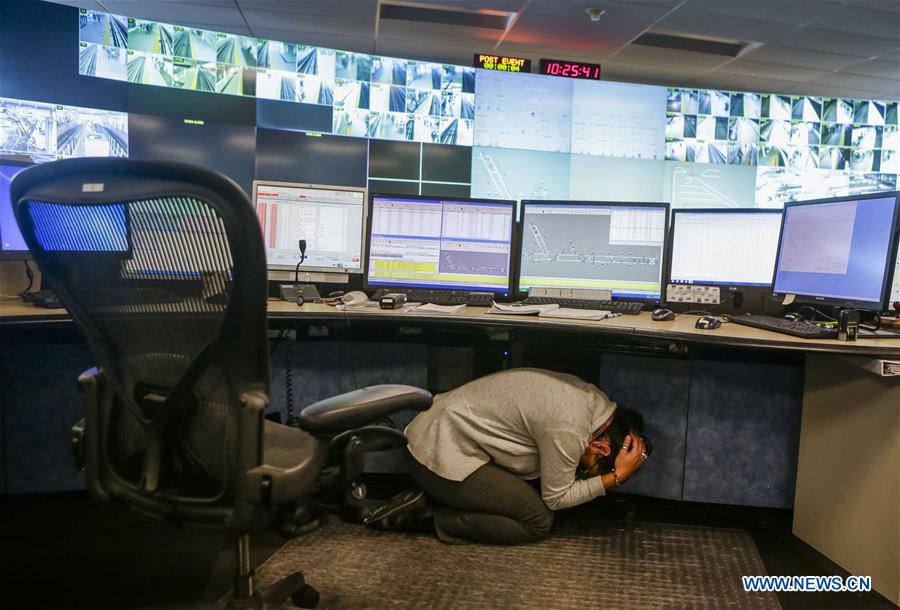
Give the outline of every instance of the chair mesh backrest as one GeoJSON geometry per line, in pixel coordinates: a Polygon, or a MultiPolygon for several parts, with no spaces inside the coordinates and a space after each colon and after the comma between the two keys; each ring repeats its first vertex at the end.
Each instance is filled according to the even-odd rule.
{"type": "MultiPolygon", "coordinates": [[[[188,181],[171,182],[172,166],[115,160],[119,173],[90,179],[104,184],[105,201],[71,189],[72,183],[81,186],[86,182],[60,163],[61,179],[46,169],[46,180],[31,185],[15,208],[21,228],[44,275],[80,325],[100,365],[115,390],[117,406],[109,416],[109,454],[121,477],[138,482],[149,421],[199,356],[206,364],[193,384],[189,398],[168,423],[161,485],[182,494],[187,490],[206,498],[220,495],[227,486],[229,454],[234,434],[234,413],[240,393],[253,388],[266,389],[265,306],[265,270],[260,233],[246,195],[231,184],[243,198],[223,197],[206,183],[192,187],[188,181]],[[246,288],[251,285],[256,293],[248,302],[246,288]],[[242,297],[234,301],[235,290],[241,290],[242,297]]],[[[101,160],[92,160],[87,169],[100,172],[108,168],[101,160]]],[[[228,180],[203,171],[203,180],[228,180]]]]}

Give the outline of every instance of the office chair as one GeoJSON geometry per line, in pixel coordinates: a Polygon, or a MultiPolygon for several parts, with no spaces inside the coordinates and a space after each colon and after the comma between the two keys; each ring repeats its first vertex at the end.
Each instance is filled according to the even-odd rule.
{"type": "Polygon", "coordinates": [[[147,515],[183,525],[223,528],[237,539],[236,589],[223,601],[230,608],[272,608],[291,598],[295,604],[313,608],[319,597],[298,571],[263,591],[255,591],[249,551],[249,532],[272,524],[281,509],[301,503],[331,455],[346,455],[350,470],[362,451],[379,443],[378,429],[367,424],[402,409],[429,409],[432,395],[421,389],[397,385],[373,386],[317,402],[300,412],[299,428],[280,425],[263,418],[268,401],[267,272],[259,221],[244,191],[227,177],[196,167],[173,163],[93,158],[52,162],[30,168],[17,175],[9,188],[18,224],[43,277],[65,305],[86,338],[98,365],[80,375],[79,384],[84,394],[85,420],[73,429],[73,443],[84,464],[88,491],[94,499],[122,502],[147,515]]]}

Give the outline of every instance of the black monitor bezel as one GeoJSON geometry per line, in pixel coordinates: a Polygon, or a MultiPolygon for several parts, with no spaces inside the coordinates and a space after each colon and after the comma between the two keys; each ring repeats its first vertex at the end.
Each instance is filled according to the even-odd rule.
{"type": "Polygon", "coordinates": [[[898,218],[900,218],[900,190],[852,195],[848,195],[810,200],[785,202],[779,239],[771,287],[773,297],[784,298],[787,293],[781,292],[776,292],[775,287],[782,249],[787,208],[838,202],[891,198],[895,200],[890,239],[883,277],[883,284],[879,302],[866,301],[802,294],[793,294],[795,302],[816,304],[838,308],[848,308],[872,311],[886,311],[889,306],[888,302],[892,286],[893,274],[900,236],[898,232],[898,218]]]}
{"type": "MultiPolygon", "coordinates": [[[[2,234],[0,234],[0,260],[8,260],[12,261],[19,260],[25,260],[23,261],[33,260],[30,250],[7,250],[2,247],[2,234]]],[[[27,161],[23,159],[11,159],[0,156],[0,165],[15,166],[21,167],[24,169],[40,164],[33,161],[27,161]]],[[[16,202],[11,202],[14,208],[16,202]]],[[[1,232],[3,227],[0,227],[1,232]]]]}
{"type": "Polygon", "coordinates": [[[524,233],[523,224],[526,205],[594,206],[663,208],[665,210],[664,241],[661,255],[662,257],[660,275],[660,294],[658,298],[624,297],[613,296],[613,300],[635,301],[650,304],[656,304],[664,302],[666,273],[668,266],[668,256],[669,226],[671,214],[671,206],[669,202],[618,201],[563,200],[521,200],[519,207],[517,221],[519,228],[514,249],[516,256],[516,272],[514,286],[514,294],[521,298],[527,296],[527,290],[522,290],[520,285],[521,273],[521,261],[524,233]]]}
{"type": "MultiPolygon", "coordinates": [[[[763,214],[777,214],[781,216],[783,222],[783,210],[779,208],[679,208],[672,210],[667,247],[666,286],[673,284],[671,269],[673,258],[676,220],[676,216],[681,213],[750,214],[756,215],[763,214]]],[[[762,293],[770,293],[773,281],[763,284],[749,284],[722,282],[701,282],[692,283],[679,283],[678,286],[713,286],[733,292],[762,293]]],[[[772,279],[774,279],[774,265],[772,271],[772,279]]]]}
{"type": "Polygon", "coordinates": [[[478,292],[494,292],[497,298],[506,297],[512,294],[514,275],[515,240],[517,236],[516,219],[516,200],[506,200],[476,197],[450,197],[435,195],[414,195],[379,192],[369,192],[366,212],[365,253],[363,283],[365,290],[370,291],[395,288],[400,291],[415,289],[450,290],[466,290],[461,288],[427,286],[403,283],[390,284],[386,283],[370,284],[369,280],[370,254],[372,239],[372,225],[374,213],[374,199],[379,198],[393,198],[432,201],[438,200],[443,201],[476,202],[495,204],[507,204],[511,207],[510,252],[507,283],[504,289],[500,290],[485,287],[469,289],[478,292]]]}

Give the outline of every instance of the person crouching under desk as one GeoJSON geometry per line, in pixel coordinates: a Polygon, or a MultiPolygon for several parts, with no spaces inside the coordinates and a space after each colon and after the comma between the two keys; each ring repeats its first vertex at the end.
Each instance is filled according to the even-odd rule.
{"type": "MultiPolygon", "coordinates": [[[[538,369],[520,368],[492,374],[435,397],[432,408],[417,415],[405,429],[410,456],[410,474],[431,501],[434,529],[441,540],[452,543],[471,542],[502,544],[520,544],[545,538],[551,530],[554,511],[572,507],[606,494],[605,490],[624,483],[641,467],[648,454],[640,434],[644,422],[638,412],[618,406],[596,387],[572,375],[538,369]],[[540,493],[528,482],[540,479],[540,493]]],[[[405,510],[423,504],[421,491],[404,494],[380,511],[385,523],[405,510]]]]}

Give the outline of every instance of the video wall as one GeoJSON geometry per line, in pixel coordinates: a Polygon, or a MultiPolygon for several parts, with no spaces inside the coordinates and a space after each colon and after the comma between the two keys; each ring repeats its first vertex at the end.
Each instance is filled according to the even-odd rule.
{"type": "Polygon", "coordinates": [[[584,81],[530,74],[494,72],[453,65],[371,55],[209,31],[79,9],[79,74],[136,83],[254,98],[257,104],[257,127],[419,144],[411,147],[377,145],[346,147],[365,151],[369,179],[380,190],[427,193],[439,183],[457,195],[467,188],[473,196],[518,199],[582,199],[671,202],[674,207],[780,207],[785,201],[896,189],[900,172],[900,138],[897,100],[860,100],[584,81]],[[422,175],[423,144],[450,145],[466,149],[452,154],[457,164],[454,171],[427,179],[422,175]]]}

